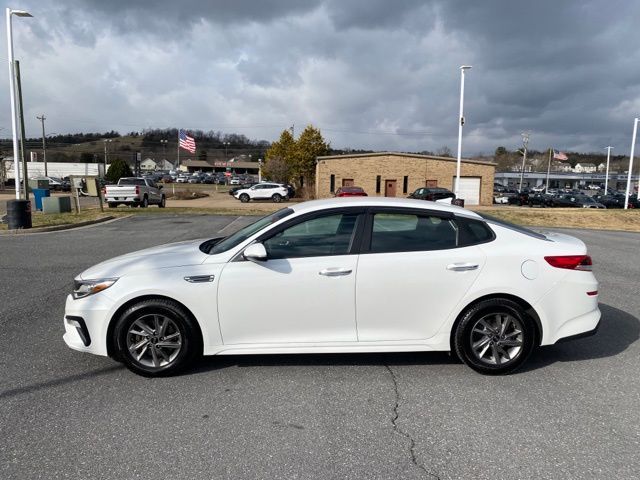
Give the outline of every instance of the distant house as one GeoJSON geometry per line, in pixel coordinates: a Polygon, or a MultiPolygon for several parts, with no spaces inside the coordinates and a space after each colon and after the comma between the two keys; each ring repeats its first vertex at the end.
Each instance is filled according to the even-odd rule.
{"type": "Polygon", "coordinates": [[[574,168],[573,171],[576,173],[594,173],[597,171],[597,167],[595,164],[591,163],[577,163],[574,168]]]}
{"type": "Polygon", "coordinates": [[[566,162],[554,161],[552,161],[551,168],[552,171],[557,172],[572,172],[572,169],[570,164],[566,162]]]}
{"type": "Polygon", "coordinates": [[[602,163],[597,166],[597,171],[600,172],[605,172],[606,170],[606,164],[604,163],[602,163]]]}
{"type": "Polygon", "coordinates": [[[165,159],[155,162],[157,163],[156,168],[159,170],[171,170],[174,168],[173,164],[165,159]]]}
{"type": "Polygon", "coordinates": [[[143,171],[154,171],[157,169],[157,165],[155,161],[150,158],[145,158],[140,164],[140,169],[143,171]]]}

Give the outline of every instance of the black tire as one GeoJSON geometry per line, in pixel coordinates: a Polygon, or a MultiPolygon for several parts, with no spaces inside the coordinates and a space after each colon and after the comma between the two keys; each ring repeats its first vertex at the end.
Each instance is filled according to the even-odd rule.
{"type": "Polygon", "coordinates": [[[527,315],[519,304],[510,300],[497,298],[483,301],[471,306],[464,314],[457,326],[453,338],[453,345],[455,353],[464,363],[477,372],[488,375],[499,375],[512,373],[522,366],[531,354],[536,344],[536,330],[533,320],[527,315]],[[502,335],[496,327],[500,318],[509,319],[511,323],[505,320],[506,324],[512,326],[503,330],[502,335]],[[484,349],[484,353],[474,350],[474,344],[478,350],[484,349]],[[503,351],[508,360],[502,358],[503,351]],[[490,327],[494,330],[485,329],[485,325],[490,327]],[[490,337],[485,343],[479,343],[490,337]]]}
{"type": "Polygon", "coordinates": [[[239,196],[240,201],[243,203],[248,203],[250,200],[250,198],[248,194],[244,193],[239,196]]]}
{"type": "Polygon", "coordinates": [[[271,198],[274,203],[278,203],[282,202],[283,198],[281,195],[276,193],[277,194],[273,194],[271,198]]]}
{"type": "Polygon", "coordinates": [[[145,195],[143,198],[142,202],[140,203],[140,207],[143,208],[147,208],[149,204],[148,199],[149,198],[145,195]]]}
{"type": "Polygon", "coordinates": [[[108,202],[108,207],[111,208],[117,208],[118,204],[114,202],[108,202]]]}
{"type": "MultiPolygon", "coordinates": [[[[199,331],[188,313],[180,305],[173,301],[162,299],[150,299],[138,303],[128,308],[117,321],[114,332],[115,357],[134,373],[149,377],[169,376],[178,373],[186,368],[202,351],[202,345],[199,331]],[[178,333],[172,340],[179,339],[180,347],[174,357],[171,353],[166,361],[157,354],[153,355],[151,349],[147,348],[145,352],[135,350],[142,353],[139,359],[130,352],[129,345],[135,342],[148,338],[147,345],[151,345],[161,351],[164,337],[159,337],[157,329],[153,330],[154,334],[145,337],[131,333],[132,329],[144,330],[135,322],[147,322],[159,317],[169,319],[171,323],[168,338],[178,333]],[[161,363],[156,366],[152,365],[157,357],[161,363]]],[[[175,351],[175,346],[164,351],[175,351]]]]}
{"type": "Polygon", "coordinates": [[[159,204],[158,203],[159,208],[165,208],[166,206],[166,199],[164,195],[163,195],[159,204]]]}

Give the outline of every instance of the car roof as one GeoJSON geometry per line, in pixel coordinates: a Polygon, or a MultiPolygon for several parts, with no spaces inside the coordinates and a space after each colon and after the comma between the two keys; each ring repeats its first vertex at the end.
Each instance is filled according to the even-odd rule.
{"type": "Polygon", "coordinates": [[[482,217],[473,211],[460,207],[452,205],[429,201],[413,199],[381,197],[334,197],[327,199],[315,200],[304,202],[290,206],[296,213],[300,213],[333,208],[361,206],[362,207],[394,207],[401,208],[422,209],[434,211],[440,211],[473,218],[482,219],[482,217]]]}

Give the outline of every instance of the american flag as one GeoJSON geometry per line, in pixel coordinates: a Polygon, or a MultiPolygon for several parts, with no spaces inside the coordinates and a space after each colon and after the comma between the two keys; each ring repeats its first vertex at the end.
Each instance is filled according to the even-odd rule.
{"type": "Polygon", "coordinates": [[[554,149],[553,152],[553,158],[557,160],[564,161],[568,160],[568,158],[566,154],[557,150],[554,149]]]}
{"type": "Polygon", "coordinates": [[[183,148],[193,154],[196,150],[196,146],[194,138],[186,134],[185,130],[179,129],[179,147],[183,148]]]}

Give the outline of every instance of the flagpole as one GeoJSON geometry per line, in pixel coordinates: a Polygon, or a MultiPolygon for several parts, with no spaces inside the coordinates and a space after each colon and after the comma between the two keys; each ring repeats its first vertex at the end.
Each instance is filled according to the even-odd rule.
{"type": "Polygon", "coordinates": [[[178,129],[177,151],[177,161],[176,170],[179,170],[180,166],[180,129],[178,129]]]}
{"type": "Polygon", "coordinates": [[[550,171],[550,166],[552,155],[552,147],[550,147],[549,154],[548,169],[547,173],[546,182],[545,194],[548,194],[549,183],[550,171]]]}
{"type": "MultiPolygon", "coordinates": [[[[628,172],[628,176],[625,196],[624,209],[628,209],[629,198],[632,193],[632,186],[631,177],[633,168],[633,164],[637,131],[638,123],[640,119],[635,117],[634,123],[630,156],[628,172]]],[[[639,194],[640,197],[640,191],[639,194]]]]}

